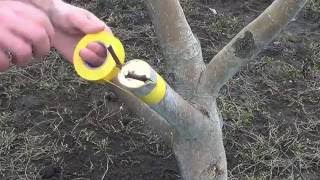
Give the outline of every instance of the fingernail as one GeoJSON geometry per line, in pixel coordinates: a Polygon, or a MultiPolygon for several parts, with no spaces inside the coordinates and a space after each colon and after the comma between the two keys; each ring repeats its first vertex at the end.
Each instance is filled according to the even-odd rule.
{"type": "Polygon", "coordinates": [[[105,22],[104,22],[101,20],[99,20],[99,25],[103,26],[104,28],[106,26],[105,22]]]}

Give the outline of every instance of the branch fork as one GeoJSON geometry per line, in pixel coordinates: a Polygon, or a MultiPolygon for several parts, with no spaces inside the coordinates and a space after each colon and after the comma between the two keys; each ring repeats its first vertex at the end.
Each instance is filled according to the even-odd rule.
{"type": "Polygon", "coordinates": [[[198,180],[227,179],[227,168],[226,157],[223,142],[223,136],[220,122],[221,118],[216,102],[216,98],[220,89],[239,69],[243,65],[251,60],[269,43],[278,35],[281,31],[300,11],[309,0],[275,0],[264,12],[241,31],[216,55],[206,67],[203,60],[200,43],[191,31],[178,0],[144,0],[151,17],[165,60],[165,69],[177,79],[169,86],[155,70],[143,60],[133,60],[124,65],[114,82],[117,86],[112,86],[116,92],[129,107],[141,117],[145,119],[156,132],[164,137],[173,147],[182,176],[186,180],[198,180]],[[191,100],[200,106],[191,105],[186,99],[191,100]],[[118,86],[127,90],[129,93],[119,90],[118,86]]]}

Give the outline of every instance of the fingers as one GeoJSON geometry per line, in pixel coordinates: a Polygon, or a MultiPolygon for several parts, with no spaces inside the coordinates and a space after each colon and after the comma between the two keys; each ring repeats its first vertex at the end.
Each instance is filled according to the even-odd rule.
{"type": "Polygon", "coordinates": [[[5,71],[9,68],[10,64],[9,58],[5,52],[4,51],[0,51],[0,72],[4,72],[5,71]]]}
{"type": "Polygon", "coordinates": [[[111,28],[106,25],[104,30],[112,34],[113,34],[111,28]]]}
{"type": "MultiPolygon", "coordinates": [[[[17,20],[22,20],[32,22],[40,27],[45,29],[46,33],[48,36],[50,41],[48,42],[52,42],[54,37],[54,29],[52,24],[48,16],[40,10],[32,6],[27,6],[24,4],[20,4],[21,7],[15,9],[15,13],[17,17],[23,17],[23,19],[21,18],[17,18],[17,20]]],[[[28,26],[26,22],[25,22],[20,25],[24,25],[24,27],[27,27],[28,26]]]]}
{"type": "MultiPolygon", "coordinates": [[[[50,39],[50,35],[48,35],[46,30],[38,25],[30,23],[29,25],[23,28],[16,26],[20,26],[20,24],[16,24],[10,29],[12,33],[28,42],[31,46],[33,51],[33,56],[39,58],[40,58],[47,55],[50,50],[51,44],[50,39]]],[[[18,21],[23,21],[20,19],[18,19],[18,21]]]]}
{"type": "Polygon", "coordinates": [[[29,13],[25,16],[34,22],[37,26],[38,24],[39,30],[40,28],[46,31],[42,32],[41,32],[43,36],[44,32],[48,38],[49,42],[49,45],[52,45],[53,40],[55,32],[54,33],[54,28],[50,21],[50,19],[44,14],[40,15],[37,15],[37,13],[29,13]]]}
{"type": "Polygon", "coordinates": [[[107,56],[108,52],[104,45],[101,45],[103,44],[92,42],[94,43],[91,43],[86,47],[90,50],[94,52],[99,56],[103,58],[105,58],[107,56]]]}
{"type": "Polygon", "coordinates": [[[93,14],[88,11],[82,9],[78,9],[81,11],[78,13],[74,13],[68,14],[68,18],[70,23],[75,27],[85,34],[98,32],[104,30],[106,27],[105,23],[98,18],[93,14]]]}
{"type": "Polygon", "coordinates": [[[32,58],[32,48],[27,42],[20,38],[9,32],[0,32],[0,40],[1,38],[0,45],[0,49],[3,51],[9,52],[13,53],[13,60],[12,58],[13,63],[17,64],[18,65],[26,65],[32,58]]]}
{"type": "Polygon", "coordinates": [[[64,58],[66,60],[70,63],[72,64],[73,62],[74,49],[75,49],[77,44],[80,40],[82,37],[82,35],[72,34],[70,34],[66,33],[59,28],[58,27],[55,31],[54,46],[64,58]]]}
{"type": "Polygon", "coordinates": [[[102,65],[104,62],[108,54],[108,53],[107,49],[103,45],[99,43],[93,42],[88,45],[87,48],[80,51],[80,55],[85,61],[91,65],[96,67],[102,65]]]}
{"type": "Polygon", "coordinates": [[[6,70],[10,63],[6,52],[10,52],[12,61],[12,63],[21,66],[25,65],[31,61],[33,57],[40,57],[44,56],[48,54],[53,43],[54,35],[54,30],[50,20],[47,15],[40,10],[28,4],[16,1],[0,1],[0,19],[1,23],[0,30],[0,71],[6,70]]]}
{"type": "Polygon", "coordinates": [[[80,56],[90,65],[94,67],[98,67],[98,66],[102,65],[105,60],[105,57],[101,57],[99,56],[93,51],[87,48],[86,49],[82,49],[80,52],[80,56]]]}
{"type": "MultiPolygon", "coordinates": [[[[56,12],[50,16],[55,29],[54,47],[57,49],[68,62],[73,63],[73,56],[74,50],[77,44],[83,36],[87,34],[96,33],[102,31],[106,31],[112,33],[110,28],[106,26],[106,24],[98,18],[92,13],[84,9],[73,6],[64,2],[60,1],[62,3],[56,8],[56,12]]],[[[98,66],[103,63],[107,54],[105,48],[100,46],[94,45],[89,45],[88,47],[80,52],[80,56],[90,64],[94,66],[98,66]]]]}

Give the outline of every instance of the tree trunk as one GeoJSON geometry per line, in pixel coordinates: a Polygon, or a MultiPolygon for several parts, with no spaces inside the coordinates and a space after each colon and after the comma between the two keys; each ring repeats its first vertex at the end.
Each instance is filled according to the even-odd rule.
{"type": "Polygon", "coordinates": [[[180,170],[184,179],[188,180],[201,179],[226,179],[227,175],[227,170],[225,153],[222,140],[222,130],[221,132],[219,117],[215,103],[211,103],[210,112],[202,112],[192,106],[178,94],[165,82],[165,91],[162,98],[156,101],[152,100],[148,100],[140,97],[148,96],[162,80],[152,68],[146,63],[140,60],[131,60],[124,65],[118,76],[118,85],[144,100],[149,106],[167,121],[177,132],[173,140],[173,149],[177,158],[180,170]],[[130,73],[134,73],[129,76],[130,73]]]}
{"type": "Polygon", "coordinates": [[[221,86],[239,70],[240,66],[246,63],[258,54],[264,46],[270,42],[304,6],[307,0],[276,0],[255,20],[247,26],[227,45],[216,55],[206,68],[202,58],[200,43],[193,34],[187,22],[182,9],[178,0],[144,0],[150,13],[165,59],[166,70],[172,78],[172,89],[150,66],[138,65],[129,65],[135,61],[130,61],[124,65],[113,85],[114,90],[131,109],[146,120],[160,135],[164,135],[173,147],[183,179],[188,180],[200,180],[227,179],[227,168],[226,157],[222,138],[221,117],[215,101],[221,86]]]}
{"type": "Polygon", "coordinates": [[[164,62],[168,75],[168,81],[179,94],[185,98],[189,98],[192,96],[201,72],[205,70],[205,64],[203,61],[200,43],[196,37],[194,36],[188,23],[178,0],[144,0],[145,3],[150,15],[163,53],[165,58],[164,62]]]}
{"type": "Polygon", "coordinates": [[[217,95],[221,87],[237,72],[238,72],[240,67],[252,59],[267,45],[278,35],[281,31],[300,11],[304,7],[308,0],[276,0],[258,17],[254,21],[249,24],[228,43],[210,62],[206,70],[202,75],[200,79],[200,82],[197,88],[197,94],[205,95],[217,95]]]}

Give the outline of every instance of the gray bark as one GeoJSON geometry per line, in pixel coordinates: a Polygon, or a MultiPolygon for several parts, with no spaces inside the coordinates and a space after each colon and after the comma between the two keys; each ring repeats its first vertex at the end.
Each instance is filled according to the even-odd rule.
{"type": "MultiPolygon", "coordinates": [[[[173,148],[178,161],[181,172],[184,178],[188,180],[201,179],[226,179],[227,173],[226,159],[223,144],[219,118],[217,108],[214,102],[210,104],[211,112],[201,112],[184,99],[178,94],[166,83],[166,92],[164,97],[158,104],[150,104],[149,106],[167,121],[177,132],[173,140],[173,148]]],[[[148,94],[153,90],[159,79],[155,78],[157,73],[149,66],[142,71],[137,60],[132,61],[127,63],[119,74],[117,79],[124,79],[126,72],[122,71],[135,72],[140,76],[149,77],[150,79],[140,86],[130,86],[129,81],[119,80],[119,85],[123,88],[125,88],[138,97],[148,94]],[[125,66],[130,64],[130,68],[125,66]]],[[[141,84],[142,80],[137,83],[141,84]]]]}
{"type": "Polygon", "coordinates": [[[300,11],[304,6],[308,0],[276,0],[258,17],[254,21],[249,24],[228,43],[210,62],[206,70],[202,75],[200,79],[200,82],[197,88],[197,95],[202,96],[217,96],[220,89],[235,73],[239,71],[239,68],[250,60],[252,60],[263,48],[265,46],[271,42],[281,31],[300,11]]]}
{"type": "Polygon", "coordinates": [[[176,130],[171,126],[168,123],[164,118],[155,111],[151,109],[148,105],[143,102],[137,97],[128,91],[125,91],[121,86],[117,80],[116,78],[113,82],[115,84],[109,84],[109,86],[125,104],[129,109],[145,121],[150,128],[152,128],[155,133],[161,136],[168,145],[172,145],[173,139],[176,133],[176,130]]]}
{"type": "MultiPolygon", "coordinates": [[[[247,26],[227,45],[215,56],[206,69],[202,57],[200,44],[193,34],[186,20],[182,9],[178,0],[145,0],[145,3],[150,13],[160,45],[164,54],[166,67],[167,72],[174,77],[173,86],[177,92],[175,92],[168,84],[165,97],[161,102],[155,105],[147,105],[143,103],[136,97],[131,96],[134,95],[139,96],[155,86],[143,86],[141,90],[135,90],[128,88],[129,93],[118,89],[118,87],[114,87],[115,91],[130,108],[140,116],[145,118],[158,133],[169,135],[169,140],[171,140],[183,179],[188,180],[198,180],[227,179],[227,166],[222,137],[221,123],[220,122],[221,118],[216,103],[216,98],[221,87],[227,81],[239,70],[240,66],[246,63],[258,54],[264,46],[268,44],[296,15],[304,6],[307,0],[276,0],[255,20],[247,26]]],[[[116,85],[126,86],[115,81],[116,85]]]]}
{"type": "Polygon", "coordinates": [[[195,88],[197,82],[201,73],[205,68],[205,64],[203,61],[200,43],[194,35],[185,17],[183,10],[180,5],[179,0],[144,0],[145,3],[151,17],[154,27],[157,36],[165,59],[164,63],[168,73],[168,81],[179,94],[185,98],[191,97],[195,88]]]}

